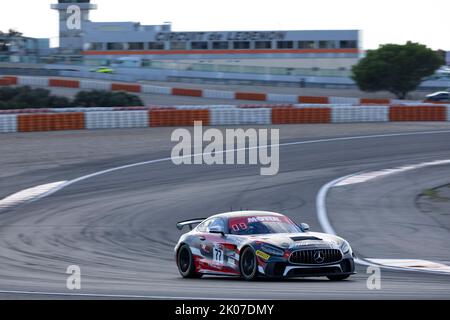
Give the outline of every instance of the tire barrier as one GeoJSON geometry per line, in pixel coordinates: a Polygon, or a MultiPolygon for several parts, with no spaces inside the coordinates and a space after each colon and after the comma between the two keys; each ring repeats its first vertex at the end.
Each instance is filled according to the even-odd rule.
{"type": "Polygon", "coordinates": [[[240,92],[236,92],[235,95],[235,99],[238,100],[246,100],[263,101],[267,101],[267,95],[264,93],[258,93],[240,92]]]}
{"type": "Polygon", "coordinates": [[[272,110],[274,109],[266,108],[262,108],[258,109],[240,109],[241,124],[251,124],[264,125],[268,125],[272,124],[272,110]]]}
{"type": "Polygon", "coordinates": [[[38,114],[18,115],[17,118],[18,131],[21,132],[50,131],[69,130],[80,130],[85,129],[84,117],[85,113],[64,113],[60,114],[38,114]]]}
{"type": "Polygon", "coordinates": [[[161,106],[102,108],[70,108],[7,110],[0,110],[0,133],[92,129],[157,127],[168,126],[192,126],[195,121],[202,121],[204,125],[238,125],[255,124],[260,125],[283,124],[334,123],[343,123],[405,121],[450,121],[450,105],[423,105],[407,106],[403,105],[387,106],[370,105],[360,106],[298,104],[299,105],[273,105],[266,109],[264,105],[247,106],[222,105],[212,106],[177,106],[173,107],[161,106]]]}
{"type": "Polygon", "coordinates": [[[98,90],[102,90],[111,91],[112,89],[112,84],[107,82],[98,81],[92,80],[80,80],[80,88],[83,89],[98,90]]]}
{"type": "Polygon", "coordinates": [[[0,86],[6,86],[13,85],[17,85],[18,79],[17,77],[13,76],[2,76],[4,77],[0,78],[0,86]]]}
{"type": "Polygon", "coordinates": [[[391,103],[391,100],[389,99],[375,99],[364,98],[360,99],[360,104],[370,104],[383,105],[387,105],[391,103]]]}
{"type": "Polygon", "coordinates": [[[172,90],[171,94],[177,96],[181,96],[198,97],[202,97],[203,95],[203,94],[202,90],[194,89],[188,89],[176,88],[172,88],[172,90]]]}
{"type": "Polygon", "coordinates": [[[0,78],[0,86],[8,86],[12,85],[11,81],[7,79],[3,78],[0,78]]]}
{"type": "Polygon", "coordinates": [[[10,133],[17,132],[17,115],[0,115],[0,133],[10,133]]]}
{"type": "Polygon", "coordinates": [[[76,80],[55,79],[49,79],[49,86],[52,87],[74,88],[80,88],[80,81],[76,80]]]}
{"type": "Polygon", "coordinates": [[[149,111],[114,111],[112,112],[91,112],[85,113],[85,119],[86,129],[103,129],[126,128],[143,128],[148,127],[149,121],[149,111]]]}
{"type": "Polygon", "coordinates": [[[329,101],[328,97],[310,96],[299,96],[298,99],[298,103],[317,104],[328,104],[329,102],[329,101]]]}
{"type": "Polygon", "coordinates": [[[142,93],[149,94],[156,94],[167,95],[171,95],[171,88],[167,87],[154,86],[150,85],[142,85],[141,89],[142,91],[142,93]]]}
{"type": "Polygon", "coordinates": [[[193,126],[195,121],[202,121],[204,125],[209,125],[210,119],[210,110],[150,110],[150,127],[176,126],[193,126]]]}
{"type": "Polygon", "coordinates": [[[203,96],[204,98],[221,99],[229,99],[233,100],[235,97],[235,96],[234,92],[229,91],[213,90],[205,89],[207,90],[203,90],[203,96]]]}
{"type": "Polygon", "coordinates": [[[294,106],[291,104],[274,104],[266,105],[256,104],[252,105],[246,104],[244,105],[239,105],[238,107],[242,109],[251,109],[268,108],[272,109],[277,108],[291,108],[294,106]]]}
{"type": "Polygon", "coordinates": [[[389,120],[392,121],[447,121],[448,107],[444,106],[438,106],[434,105],[432,106],[391,106],[389,110],[389,120]]]}
{"type": "Polygon", "coordinates": [[[122,91],[134,93],[138,93],[142,92],[141,87],[140,85],[132,84],[126,84],[116,83],[112,83],[111,86],[111,90],[114,91],[122,91]]]}
{"type": "Polygon", "coordinates": [[[332,123],[342,123],[365,122],[385,122],[389,121],[389,106],[332,106],[332,123]]]}
{"type": "Polygon", "coordinates": [[[210,112],[210,124],[213,125],[239,125],[242,123],[241,120],[241,110],[243,109],[211,109],[210,112]]]}
{"type": "Polygon", "coordinates": [[[360,100],[359,98],[341,97],[329,97],[329,103],[333,105],[347,105],[351,106],[352,105],[358,105],[360,104],[360,100]]]}
{"type": "Polygon", "coordinates": [[[25,86],[32,86],[45,87],[49,87],[49,79],[47,78],[27,77],[23,76],[19,76],[17,82],[18,85],[25,86]]]}
{"type": "Polygon", "coordinates": [[[331,123],[331,108],[286,108],[284,109],[278,108],[272,110],[272,124],[286,124],[319,123],[331,123]]]}
{"type": "Polygon", "coordinates": [[[287,103],[294,104],[298,102],[298,96],[294,95],[282,94],[278,94],[270,93],[268,94],[267,95],[267,100],[270,101],[279,102],[283,102],[287,103]]]}

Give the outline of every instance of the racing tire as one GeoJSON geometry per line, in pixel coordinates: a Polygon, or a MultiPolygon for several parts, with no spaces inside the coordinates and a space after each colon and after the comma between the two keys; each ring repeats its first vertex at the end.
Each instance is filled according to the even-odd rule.
{"type": "Polygon", "coordinates": [[[246,247],[242,253],[240,257],[240,261],[239,262],[241,278],[248,281],[254,281],[258,276],[258,267],[257,258],[254,249],[251,247],[246,247]]]}
{"type": "Polygon", "coordinates": [[[334,276],[327,276],[327,278],[331,281],[342,281],[347,279],[351,276],[349,275],[338,275],[334,276]]]}
{"type": "Polygon", "coordinates": [[[177,257],[177,261],[178,269],[183,278],[189,278],[193,279],[197,278],[201,278],[203,275],[197,272],[196,271],[195,263],[194,262],[194,258],[190,249],[188,245],[184,245],[178,250],[177,257]]]}

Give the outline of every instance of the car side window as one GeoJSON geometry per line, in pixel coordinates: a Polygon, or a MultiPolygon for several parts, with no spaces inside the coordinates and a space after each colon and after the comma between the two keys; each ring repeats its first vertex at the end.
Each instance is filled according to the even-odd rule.
{"type": "Polygon", "coordinates": [[[207,232],[207,229],[210,224],[211,224],[212,220],[210,219],[208,220],[207,220],[203,222],[199,225],[198,225],[196,230],[200,232],[207,232]]]}
{"type": "Polygon", "coordinates": [[[216,219],[212,219],[210,224],[207,227],[208,232],[210,230],[208,229],[214,226],[218,226],[222,228],[222,230],[226,230],[225,225],[225,221],[224,223],[223,219],[217,218],[216,219]]]}

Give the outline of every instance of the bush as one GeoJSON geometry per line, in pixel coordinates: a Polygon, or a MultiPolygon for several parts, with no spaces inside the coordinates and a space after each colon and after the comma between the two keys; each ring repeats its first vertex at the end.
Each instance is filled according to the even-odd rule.
{"type": "Polygon", "coordinates": [[[143,102],[138,96],[123,92],[113,92],[96,90],[90,91],[82,91],[77,94],[73,101],[66,97],[51,95],[50,90],[39,88],[34,90],[28,86],[20,87],[0,87],[0,109],[4,110],[7,109],[44,108],[84,107],[112,107],[135,106],[142,106],[143,102]]]}
{"type": "Polygon", "coordinates": [[[138,96],[134,95],[124,92],[113,92],[98,90],[94,90],[90,91],[82,91],[77,94],[73,102],[74,105],[82,107],[112,107],[135,106],[142,106],[143,104],[142,100],[138,96]]]}

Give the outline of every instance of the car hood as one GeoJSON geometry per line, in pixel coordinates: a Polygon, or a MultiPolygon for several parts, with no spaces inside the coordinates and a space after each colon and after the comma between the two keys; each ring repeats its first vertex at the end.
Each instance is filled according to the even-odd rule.
{"type": "Polygon", "coordinates": [[[306,232],[302,233],[292,233],[274,234],[262,235],[250,236],[249,238],[254,241],[259,241],[279,247],[285,249],[305,248],[310,247],[338,248],[342,245],[344,239],[334,235],[322,233],[314,232],[306,232]]]}

